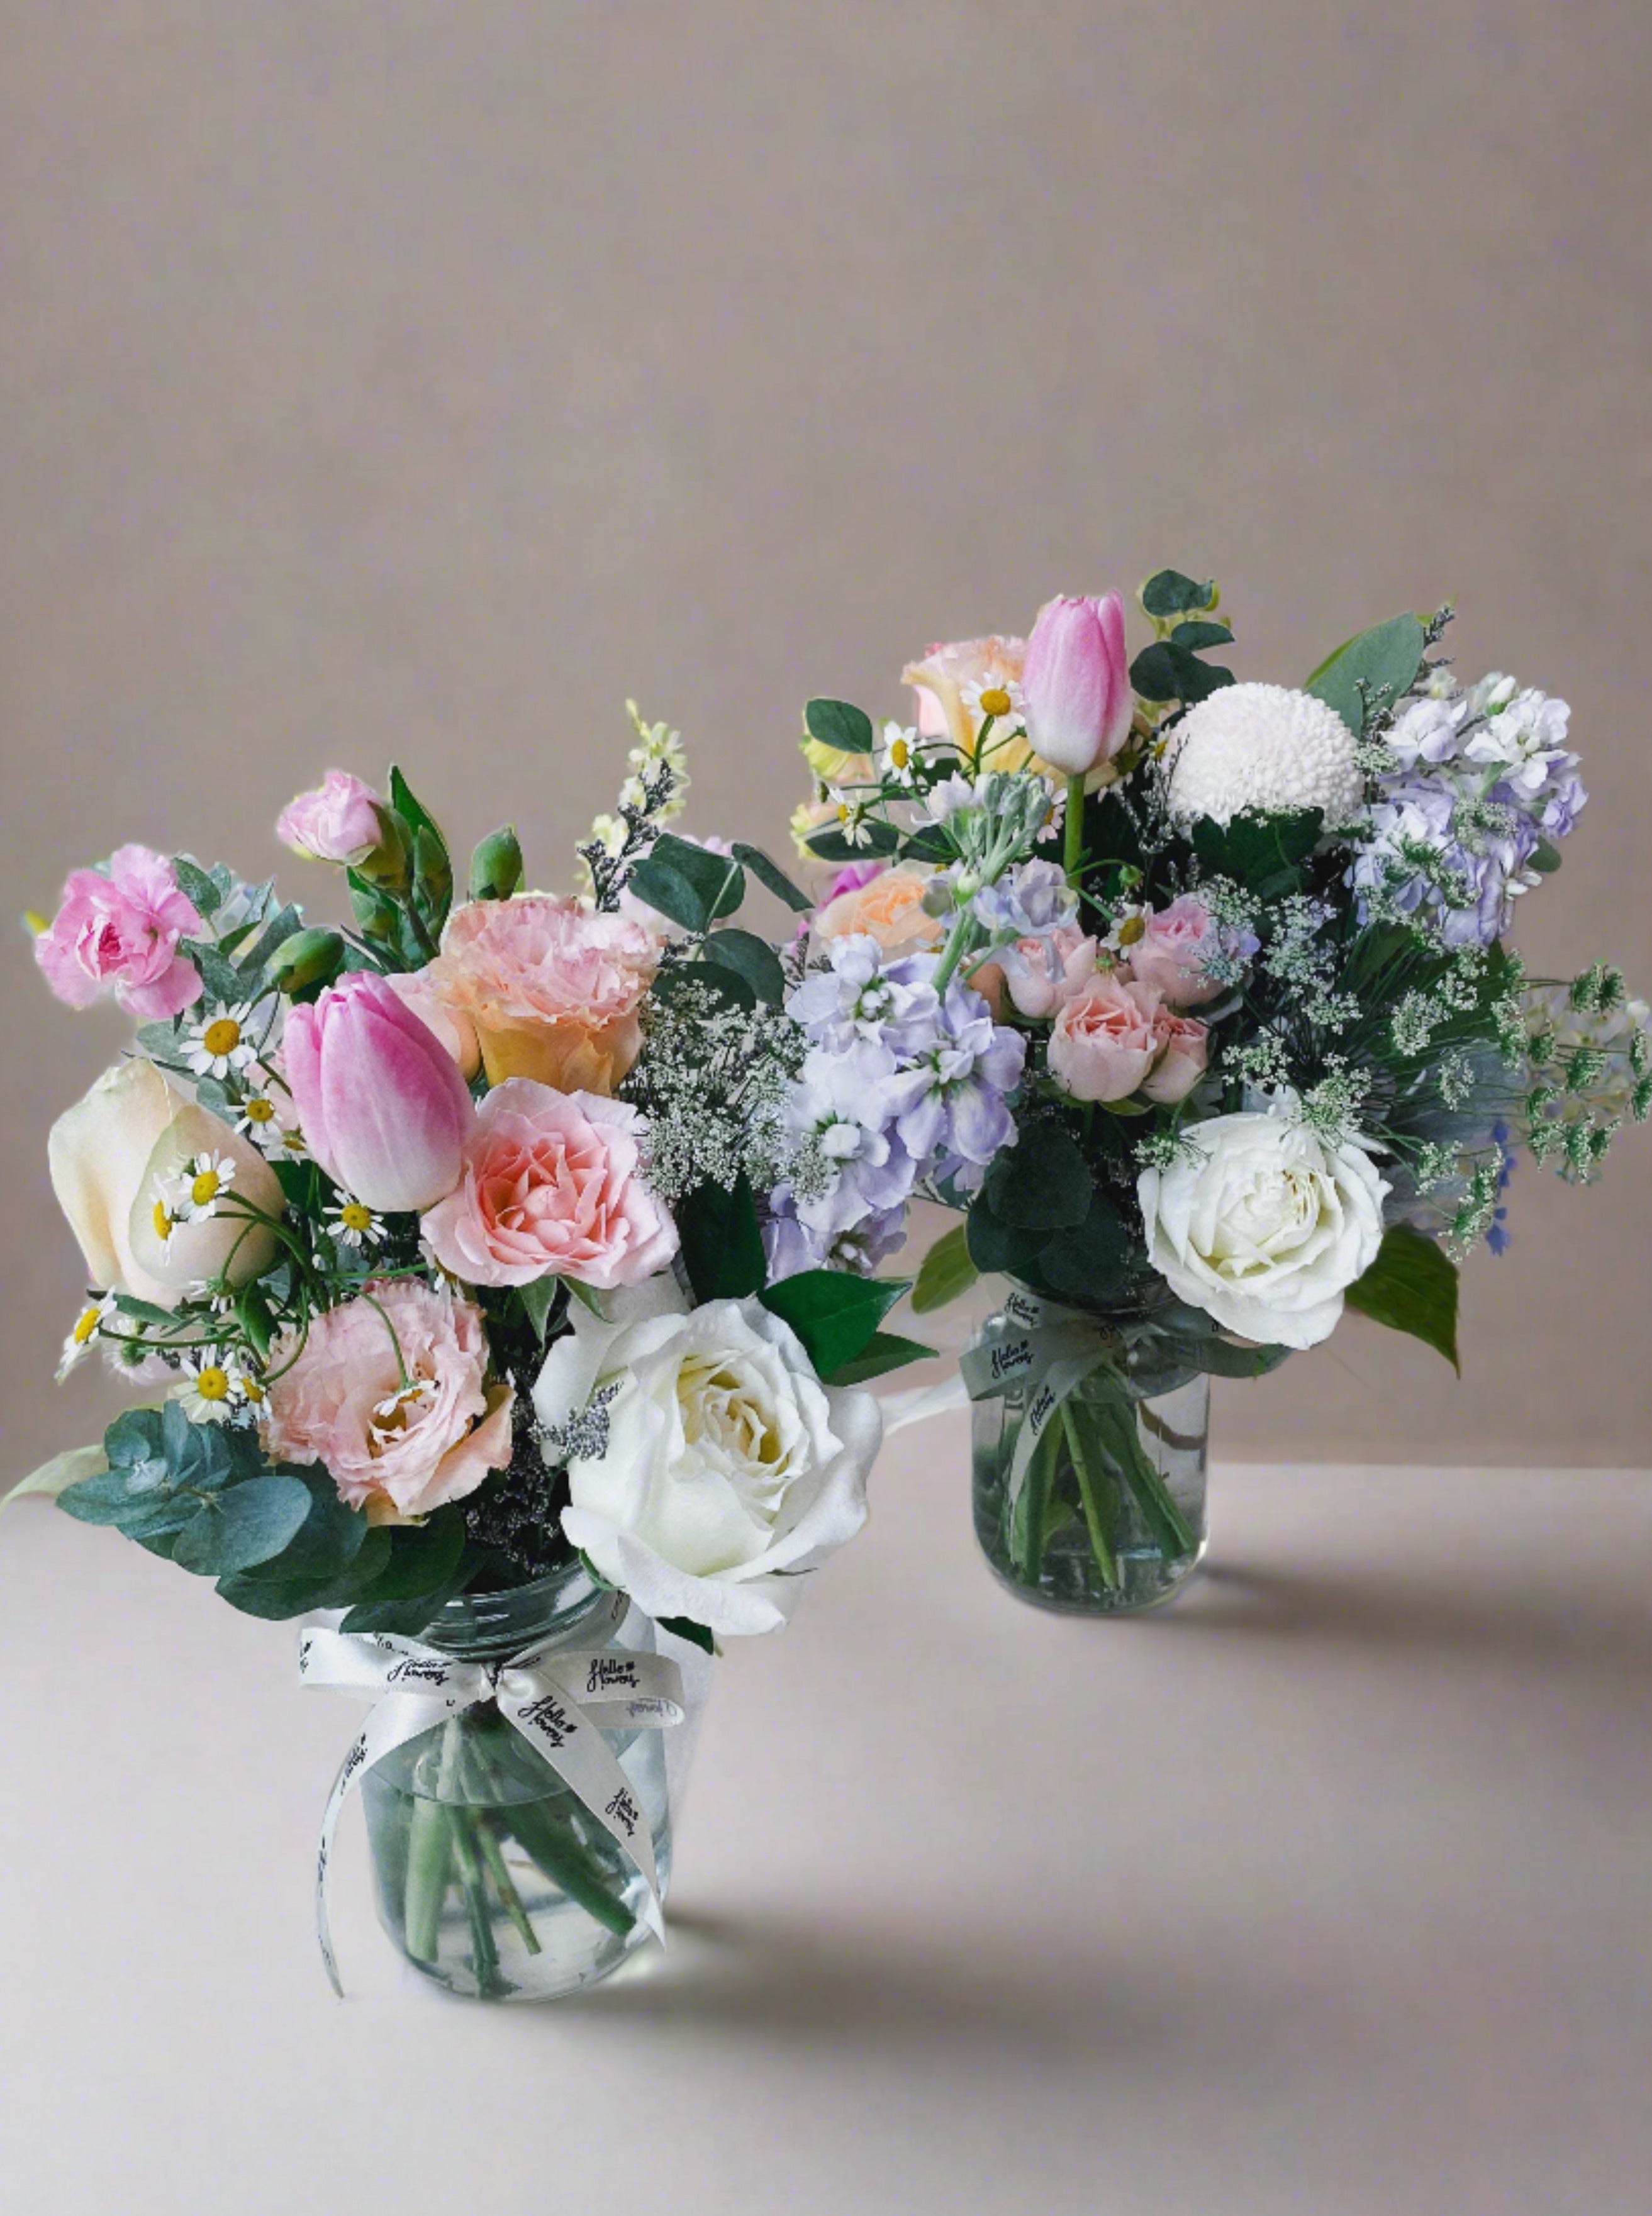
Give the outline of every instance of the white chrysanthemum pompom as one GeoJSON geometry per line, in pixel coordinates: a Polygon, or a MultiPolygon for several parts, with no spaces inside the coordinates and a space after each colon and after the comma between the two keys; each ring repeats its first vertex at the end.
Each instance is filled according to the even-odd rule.
{"type": "Polygon", "coordinates": [[[1344,824],[1357,813],[1364,798],[1364,779],[1356,763],[1354,735],[1336,711],[1308,693],[1271,684],[1249,682],[1224,686],[1193,707],[1171,735],[1170,805],[1183,821],[1206,816],[1223,825],[1246,810],[1279,815],[1312,808],[1323,809],[1328,827],[1344,824]]]}

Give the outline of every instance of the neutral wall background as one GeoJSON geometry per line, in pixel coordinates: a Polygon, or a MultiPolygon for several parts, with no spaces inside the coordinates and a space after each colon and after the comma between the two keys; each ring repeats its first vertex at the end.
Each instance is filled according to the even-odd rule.
{"type": "MultiPolygon", "coordinates": [[[[798,787],[797,708],[815,690],[896,711],[900,663],[934,637],[1025,625],[1049,591],[1126,588],[1164,562],[1220,575],[1238,620],[1241,673],[1292,680],[1363,622],[1455,596],[1466,669],[1503,666],[1571,699],[1594,802],[1520,937],[1536,963],[1567,970],[1606,951],[1652,986],[1652,901],[1640,863],[1652,773],[1646,710],[1652,14],[1606,1],[1063,4],[435,4],[274,7],[237,0],[0,0],[0,701],[6,902],[48,906],[65,871],[129,837],[271,869],[279,804],[334,760],[376,775],[393,754],[464,843],[509,815],[552,883],[619,773],[626,694],[681,724],[693,748],[695,826],[779,840],[798,787]]],[[[1267,1383],[1225,1392],[1219,1445],[1228,1455],[1643,1463],[1652,1430],[1647,1331],[1652,1139],[1635,1136],[1587,1195],[1521,1168],[1513,1254],[1468,1273],[1464,1382],[1428,1354],[1357,1324],[1267,1383]]],[[[79,1277],[43,1173],[46,1124],[118,1050],[120,1019],[57,1009],[18,938],[3,955],[3,1479],[93,1425],[103,1388],[47,1382],[79,1277]]],[[[321,872],[288,862],[292,889],[326,902],[321,872]]]]}

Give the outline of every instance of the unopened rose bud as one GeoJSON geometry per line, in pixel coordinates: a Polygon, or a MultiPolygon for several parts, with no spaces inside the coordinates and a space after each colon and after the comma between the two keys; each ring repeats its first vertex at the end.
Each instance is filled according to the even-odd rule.
{"type": "Polygon", "coordinates": [[[355,865],[361,875],[392,893],[406,892],[411,882],[412,844],[404,823],[395,811],[381,804],[378,809],[380,842],[355,865]]]}
{"type": "Polygon", "coordinates": [[[345,943],[338,932],[309,926],[292,935],[279,946],[270,959],[270,976],[278,989],[291,995],[313,985],[329,983],[341,969],[345,955],[345,943]]]}

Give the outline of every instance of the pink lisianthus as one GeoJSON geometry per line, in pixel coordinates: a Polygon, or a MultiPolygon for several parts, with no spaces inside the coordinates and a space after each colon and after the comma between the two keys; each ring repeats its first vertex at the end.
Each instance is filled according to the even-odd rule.
{"type": "Polygon", "coordinates": [[[363,970],[349,974],[311,1004],[293,1006],[287,1016],[280,1058],[308,1151],[330,1178],[370,1209],[396,1211],[423,1210],[455,1188],[474,1115],[468,1088],[447,1047],[384,978],[363,970]]]}
{"type": "Polygon", "coordinates": [[[385,834],[380,820],[381,802],[371,788],[349,773],[334,769],[328,771],[320,787],[299,794],[281,812],[276,825],[278,837],[290,848],[310,858],[350,866],[362,862],[381,842],[385,834]]]}
{"type": "Polygon", "coordinates": [[[1160,998],[1156,991],[1131,983],[1115,972],[1100,971],[1084,989],[1063,1003],[1057,1014],[1048,1048],[1049,1068],[1075,1099],[1105,1103],[1123,1100],[1140,1089],[1161,1052],[1160,998]]]}
{"type": "Polygon", "coordinates": [[[486,1387],[487,1342],[481,1313],[472,1303],[416,1281],[388,1278],[369,1283],[361,1297],[312,1319],[301,1349],[291,1331],[278,1339],[272,1353],[273,1376],[267,1391],[264,1442],[274,1459],[324,1465],[345,1502],[379,1524],[404,1524],[470,1494],[511,1457],[513,1392],[507,1383],[486,1387]]]}
{"type": "Polygon", "coordinates": [[[1185,1008],[1205,1004],[1224,991],[1223,982],[1206,975],[1205,962],[1220,950],[1218,928],[1205,905],[1194,896],[1183,894],[1166,908],[1144,917],[1140,937],[1121,951],[1137,982],[1156,988],[1171,1006],[1185,1008]]]}
{"type": "Polygon", "coordinates": [[[1159,1044],[1158,1060],[1140,1088],[1146,1098],[1161,1105],[1173,1105],[1185,1098],[1204,1074],[1208,1062],[1208,1028],[1203,1022],[1161,1006],[1155,1025],[1159,1044]]]}
{"type": "Polygon", "coordinates": [[[107,873],[84,869],[71,873],[57,916],[35,941],[35,956],[54,994],[72,1006],[83,1007],[109,991],[129,1014],[151,1020],[176,1016],[200,996],[203,983],[194,966],[177,951],[180,939],[200,934],[205,928],[200,914],[180,889],[170,862],[140,845],[128,844],[111,855],[107,873]]]}
{"type": "Polygon", "coordinates": [[[842,895],[860,890],[885,871],[889,865],[884,859],[868,859],[845,865],[831,877],[821,898],[821,906],[825,907],[842,895]]]}
{"type": "Polygon", "coordinates": [[[532,893],[462,906],[454,911],[443,934],[441,956],[424,973],[447,1006],[474,1025],[490,1083],[524,1075],[563,1090],[611,1094],[629,1070],[640,1050],[639,1005],[658,964],[657,942],[642,925],[617,915],[595,913],[576,900],[532,893]]]}
{"type": "Polygon", "coordinates": [[[641,1179],[638,1140],[641,1120],[634,1108],[587,1093],[561,1093],[531,1079],[507,1080],[481,1103],[458,1188],[424,1216],[422,1227],[430,1249],[444,1268],[470,1283],[492,1287],[523,1285],[552,1273],[600,1290],[635,1284],[664,1269],[678,1249],[678,1234],[669,1213],[641,1179]]]}

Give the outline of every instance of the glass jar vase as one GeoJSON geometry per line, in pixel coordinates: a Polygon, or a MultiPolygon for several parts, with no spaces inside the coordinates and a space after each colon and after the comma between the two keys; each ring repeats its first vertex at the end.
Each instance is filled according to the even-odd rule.
{"type": "MultiPolygon", "coordinates": [[[[607,1976],[648,1938],[646,1879],[609,1831],[491,1700],[463,1710],[396,1749],[361,1778],[379,1917],[391,1942],[415,1968],[458,1994],[491,1999],[548,1999],[576,1991],[607,1976]]],[[[420,1636],[420,1643],[459,1660],[497,1665],[525,1649],[654,1653],[656,1626],[644,1612],[595,1585],[578,1562],[519,1589],[451,1600],[420,1636]]],[[[652,1844],[661,1897],[669,1880],[672,1840],[664,1733],[629,1727],[601,1733],[619,1764],[652,1844]]]]}
{"type": "Polygon", "coordinates": [[[1014,1299],[986,1323],[965,1362],[973,1398],[973,1506],[977,1537],[995,1574],[1019,1597],[1053,1610],[1094,1616],[1137,1612],[1168,1601],[1191,1577],[1205,1554],[1209,1376],[1154,1357],[1150,1343],[1123,1338],[1111,1324],[1014,1299]]]}

